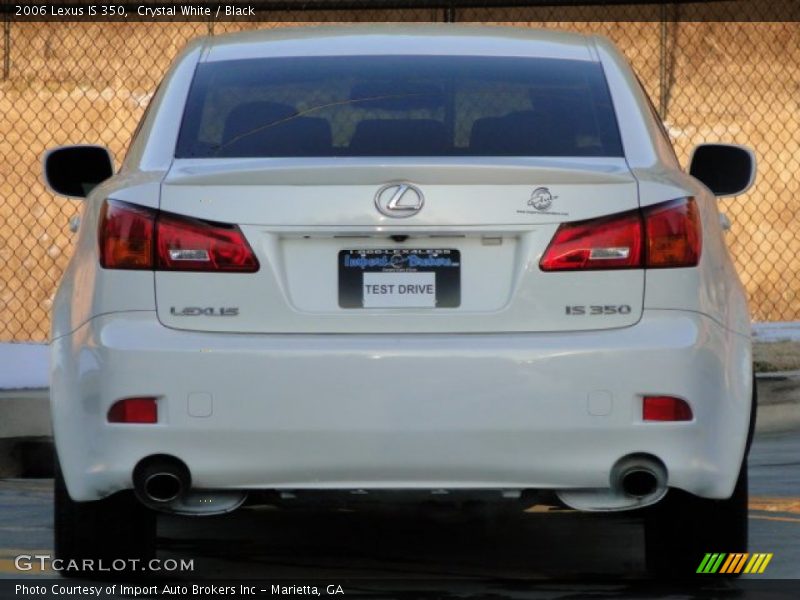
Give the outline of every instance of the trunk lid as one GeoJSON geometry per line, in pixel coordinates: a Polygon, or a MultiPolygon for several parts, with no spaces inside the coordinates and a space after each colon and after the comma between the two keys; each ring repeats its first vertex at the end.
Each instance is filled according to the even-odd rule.
{"type": "MultiPolygon", "coordinates": [[[[259,272],[248,274],[157,271],[155,288],[159,319],[167,326],[186,330],[261,333],[385,333],[548,332],[612,328],[633,325],[641,316],[644,288],[644,269],[545,273],[537,265],[560,223],[594,218],[638,208],[637,184],[622,158],[439,158],[411,159],[327,158],[323,159],[177,159],[161,186],[161,210],[201,219],[239,225],[260,261],[259,272]],[[425,199],[417,214],[395,218],[383,214],[376,205],[376,193],[387,187],[378,204],[387,204],[403,182],[412,183],[425,199]]],[[[418,204],[413,191],[402,196],[399,204],[418,204]]]]}

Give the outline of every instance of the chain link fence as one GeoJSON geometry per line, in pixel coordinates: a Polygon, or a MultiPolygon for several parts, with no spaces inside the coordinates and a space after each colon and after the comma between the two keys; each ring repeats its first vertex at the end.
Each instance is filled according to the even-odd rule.
{"type": "Polygon", "coordinates": [[[732,224],[727,240],[750,296],[753,318],[758,321],[800,320],[800,43],[800,24],[796,5],[787,0],[784,21],[775,20],[775,3],[767,16],[761,2],[715,2],[711,14],[707,4],[662,4],[608,5],[528,6],[524,3],[470,2],[278,2],[252,22],[16,22],[8,11],[4,15],[0,62],[0,313],[0,341],[46,341],[52,297],[71,254],[73,239],[68,223],[81,211],[81,203],[56,197],[47,191],[41,177],[41,155],[47,148],[61,144],[98,143],[107,145],[120,162],[141,114],[172,58],[192,38],[244,30],[339,22],[452,21],[523,27],[542,27],[605,35],[615,42],[629,58],[660,112],[684,166],[694,145],[710,140],[743,143],[755,148],[759,163],[758,183],[744,196],[720,201],[732,224]]]}

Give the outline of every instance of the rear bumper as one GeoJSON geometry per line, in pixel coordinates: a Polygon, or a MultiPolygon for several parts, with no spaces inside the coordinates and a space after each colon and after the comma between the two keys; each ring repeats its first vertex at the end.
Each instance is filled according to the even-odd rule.
{"type": "Polygon", "coordinates": [[[244,489],[542,489],[609,488],[609,472],[618,459],[632,453],[648,453],[662,460],[668,472],[668,484],[708,498],[725,498],[731,494],[743,455],[750,409],[751,361],[749,340],[698,314],[678,311],[646,311],[638,325],[623,329],[563,334],[254,335],[182,332],[163,327],[152,312],[122,313],[95,318],[72,334],[54,341],[51,396],[56,444],[70,494],[78,501],[93,500],[132,486],[131,473],[138,460],[153,454],[172,454],[188,464],[195,488],[244,489]],[[106,424],[106,412],[116,399],[146,395],[159,396],[158,425],[106,424]],[[646,394],[670,394],[689,401],[695,420],[684,423],[646,423],[641,420],[641,397],[646,394]]]}

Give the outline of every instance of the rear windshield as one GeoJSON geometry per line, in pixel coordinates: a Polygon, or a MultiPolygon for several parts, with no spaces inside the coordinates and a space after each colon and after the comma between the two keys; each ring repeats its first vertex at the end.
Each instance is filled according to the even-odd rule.
{"type": "Polygon", "coordinates": [[[427,56],[346,56],[251,59],[199,64],[188,99],[176,152],[177,158],[250,157],[538,156],[618,157],[623,156],[616,119],[600,64],[594,62],[535,58],[427,56]]]}

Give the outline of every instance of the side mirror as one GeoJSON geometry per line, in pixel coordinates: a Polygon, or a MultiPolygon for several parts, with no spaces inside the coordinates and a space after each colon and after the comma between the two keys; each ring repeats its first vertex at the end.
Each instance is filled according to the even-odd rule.
{"type": "Polygon", "coordinates": [[[113,175],[113,163],[111,155],[105,147],[92,145],[74,145],[55,148],[47,151],[43,158],[44,175],[45,181],[51,190],[57,194],[73,198],[84,198],[98,185],[113,175]]]}
{"type": "Polygon", "coordinates": [[[746,147],[732,144],[703,144],[696,147],[690,161],[690,174],[704,184],[718,197],[733,196],[741,194],[748,190],[752,185],[755,179],[756,169],[756,160],[753,151],[746,147]]]}

